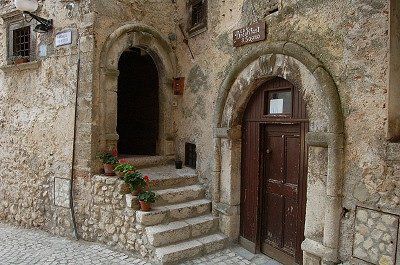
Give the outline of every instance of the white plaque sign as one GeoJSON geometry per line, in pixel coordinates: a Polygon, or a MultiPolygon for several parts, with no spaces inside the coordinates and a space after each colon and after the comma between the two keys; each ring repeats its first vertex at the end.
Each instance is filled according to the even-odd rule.
{"type": "Polygon", "coordinates": [[[272,114],[282,114],[283,112],[283,99],[271,99],[270,102],[270,109],[269,113],[272,114]]]}
{"type": "Polygon", "coordinates": [[[55,41],[55,46],[57,47],[71,44],[72,42],[72,32],[70,31],[65,31],[67,32],[63,32],[56,34],[55,41]]]}

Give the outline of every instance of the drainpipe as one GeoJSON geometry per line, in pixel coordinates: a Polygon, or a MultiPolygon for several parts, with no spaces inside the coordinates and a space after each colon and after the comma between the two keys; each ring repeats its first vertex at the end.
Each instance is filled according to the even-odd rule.
{"type": "Polygon", "coordinates": [[[75,156],[75,146],[76,142],[77,122],[77,115],[79,87],[80,71],[80,66],[81,62],[80,57],[80,47],[79,34],[77,30],[77,36],[78,36],[77,40],[78,44],[78,52],[77,57],[78,55],[77,65],[76,76],[77,74],[76,81],[75,100],[74,113],[73,138],[72,153],[72,157],[70,183],[70,210],[73,227],[73,235],[76,240],[79,240],[79,236],[78,234],[75,216],[74,203],[74,192],[73,188],[74,184],[74,178],[75,156]]]}

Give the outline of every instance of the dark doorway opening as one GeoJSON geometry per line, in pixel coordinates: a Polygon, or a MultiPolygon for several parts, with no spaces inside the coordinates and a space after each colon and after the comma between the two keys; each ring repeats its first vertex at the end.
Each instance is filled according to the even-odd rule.
{"type": "Polygon", "coordinates": [[[156,155],[159,130],[159,81],[157,68],[153,60],[149,54],[140,48],[130,48],[123,52],[119,60],[118,68],[119,70],[117,98],[118,96],[117,132],[119,136],[118,145],[118,150],[120,154],[137,155],[156,155]]]}

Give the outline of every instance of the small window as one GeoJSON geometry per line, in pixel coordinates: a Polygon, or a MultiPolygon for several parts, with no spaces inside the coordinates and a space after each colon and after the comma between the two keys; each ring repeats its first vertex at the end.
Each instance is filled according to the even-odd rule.
{"type": "Polygon", "coordinates": [[[264,107],[265,105],[264,113],[267,115],[291,115],[292,113],[292,91],[290,90],[282,90],[278,91],[269,91],[265,93],[265,102],[264,107]]]}
{"type": "Polygon", "coordinates": [[[189,12],[190,16],[189,21],[189,35],[192,36],[196,35],[206,30],[207,24],[207,4],[206,0],[191,0],[189,8],[189,12]]]}
{"type": "Polygon", "coordinates": [[[185,145],[185,165],[192,168],[196,168],[197,153],[196,152],[196,146],[195,144],[187,143],[185,145]]]}
{"type": "Polygon", "coordinates": [[[13,13],[8,16],[3,18],[7,26],[7,64],[14,64],[18,61],[27,62],[36,60],[36,34],[34,34],[33,29],[35,25],[35,21],[28,22],[23,19],[22,14],[13,14],[13,13]]]}
{"type": "Polygon", "coordinates": [[[12,31],[12,48],[13,46],[12,52],[13,56],[20,56],[29,58],[30,56],[31,51],[30,46],[30,38],[31,34],[30,30],[30,26],[26,26],[26,27],[19,28],[12,31]]]}

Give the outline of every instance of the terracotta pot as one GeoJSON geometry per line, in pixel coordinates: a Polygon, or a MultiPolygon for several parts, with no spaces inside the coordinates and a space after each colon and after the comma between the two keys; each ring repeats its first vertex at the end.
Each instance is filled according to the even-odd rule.
{"type": "Polygon", "coordinates": [[[150,211],[151,209],[151,204],[144,201],[139,201],[141,210],[144,211],[150,211]]]}
{"type": "Polygon", "coordinates": [[[26,58],[22,58],[20,59],[16,59],[14,62],[14,64],[20,64],[29,62],[30,61],[26,58]]]}
{"type": "Polygon", "coordinates": [[[110,164],[103,164],[104,171],[106,176],[115,176],[115,174],[114,170],[115,166],[110,164]]]}
{"type": "Polygon", "coordinates": [[[142,190],[142,187],[138,187],[137,189],[133,190],[131,194],[134,196],[138,196],[140,192],[141,194],[142,190]]]}

